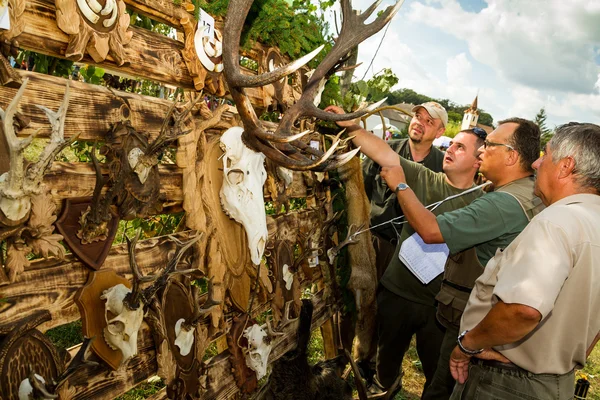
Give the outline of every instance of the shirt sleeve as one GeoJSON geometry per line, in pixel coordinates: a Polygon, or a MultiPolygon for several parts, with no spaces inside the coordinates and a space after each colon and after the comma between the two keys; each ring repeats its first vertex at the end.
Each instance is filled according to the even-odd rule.
{"type": "Polygon", "coordinates": [[[534,219],[523,231],[515,246],[509,247],[502,259],[497,277],[498,281],[494,289],[494,295],[506,303],[515,304],[522,304],[534,308],[540,312],[543,319],[551,312],[561,289],[571,270],[573,262],[564,230],[560,227],[545,219],[540,220],[534,219]]]}
{"type": "Polygon", "coordinates": [[[423,165],[406,159],[402,157],[399,157],[400,161],[400,164],[403,168],[407,183],[409,186],[424,185],[428,186],[434,183],[436,177],[439,173],[433,171],[423,165]]]}
{"type": "Polygon", "coordinates": [[[515,231],[524,218],[526,218],[522,208],[518,201],[512,196],[506,193],[492,192],[476,199],[465,207],[437,216],[437,222],[444,240],[448,246],[451,254],[459,252],[479,244],[487,242],[499,237],[507,232],[515,231]]]}

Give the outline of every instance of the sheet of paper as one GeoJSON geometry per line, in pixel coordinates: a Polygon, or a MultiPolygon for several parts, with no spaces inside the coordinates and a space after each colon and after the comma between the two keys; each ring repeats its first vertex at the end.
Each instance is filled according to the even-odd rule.
{"type": "MultiPolygon", "coordinates": [[[[0,29],[9,30],[10,30],[10,16],[8,11],[8,7],[7,2],[4,6],[0,5],[0,29]]],[[[4,3],[1,0],[0,1],[0,3],[4,3]]]]}
{"type": "Polygon", "coordinates": [[[448,247],[445,243],[439,244],[425,244],[419,234],[415,233],[403,242],[399,254],[399,258],[422,283],[427,284],[430,282],[444,271],[444,266],[448,257],[449,251],[448,247]]]}

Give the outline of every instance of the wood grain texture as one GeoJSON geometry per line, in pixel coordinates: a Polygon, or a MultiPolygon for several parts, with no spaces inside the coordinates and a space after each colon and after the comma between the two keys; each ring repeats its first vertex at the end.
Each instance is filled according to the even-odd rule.
{"type": "Polygon", "coordinates": [[[193,14],[187,11],[185,2],[176,2],[172,0],[123,0],[127,4],[127,8],[144,15],[148,16],[154,20],[171,26],[176,28],[180,27],[179,20],[184,17],[192,18],[193,14]]]}
{"type": "MultiPolygon", "coordinates": [[[[63,263],[55,259],[34,261],[30,268],[21,273],[17,281],[11,285],[0,287],[0,295],[6,302],[0,304],[0,327],[12,325],[21,319],[41,309],[47,309],[52,316],[52,320],[44,323],[37,328],[43,332],[53,327],[78,320],[81,317],[73,299],[77,290],[87,282],[90,269],[69,254],[63,263]]],[[[138,264],[145,275],[165,266],[176,246],[168,237],[164,236],[140,241],[136,250],[138,264]]],[[[120,275],[131,280],[131,275],[128,262],[128,254],[126,244],[113,246],[102,268],[112,268],[120,275]]],[[[181,240],[186,240],[190,238],[189,231],[175,234],[181,240]]]]}
{"type": "MultiPolygon", "coordinates": [[[[128,29],[133,32],[132,40],[125,48],[125,57],[131,62],[127,65],[119,66],[110,55],[101,63],[96,63],[88,54],[80,61],[92,65],[99,65],[106,69],[123,76],[142,78],[185,89],[194,90],[193,81],[181,55],[184,45],[177,40],[142,28],[132,26],[128,29]]],[[[25,29],[17,38],[21,48],[56,57],[65,58],[65,53],[69,39],[67,34],[59,29],[56,22],[56,10],[53,0],[28,0],[23,17],[25,29]]],[[[246,91],[252,103],[260,108],[264,108],[262,88],[251,88],[246,91]]],[[[248,74],[256,73],[244,68],[243,71],[248,74]]]]}
{"type": "MultiPolygon", "coordinates": [[[[71,81],[69,107],[67,111],[65,125],[65,137],[71,137],[79,133],[79,140],[95,140],[102,139],[110,129],[111,125],[120,121],[124,113],[123,109],[125,102],[129,105],[130,114],[128,117],[137,131],[149,133],[151,140],[158,136],[163,121],[172,102],[154,97],[110,89],[104,86],[88,84],[76,81],[71,81]]],[[[26,71],[17,71],[22,78],[29,78],[29,83],[19,104],[18,110],[26,117],[32,120],[29,127],[23,134],[29,134],[39,129],[38,137],[48,137],[50,133],[50,126],[44,113],[34,105],[42,105],[56,111],[60,105],[65,91],[67,79],[26,71]]],[[[0,107],[5,109],[16,93],[18,89],[0,86],[0,107]]],[[[224,119],[232,118],[232,114],[225,114],[224,119]]]]}

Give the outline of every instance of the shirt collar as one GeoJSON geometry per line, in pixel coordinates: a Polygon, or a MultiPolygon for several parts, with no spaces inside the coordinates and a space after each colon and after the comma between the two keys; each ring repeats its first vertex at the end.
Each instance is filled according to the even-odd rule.
{"type": "Polygon", "coordinates": [[[576,194],[568,196],[552,204],[551,206],[558,205],[566,205],[576,203],[589,203],[596,204],[600,205],[600,195],[584,193],[579,193],[581,194],[576,194]]]}

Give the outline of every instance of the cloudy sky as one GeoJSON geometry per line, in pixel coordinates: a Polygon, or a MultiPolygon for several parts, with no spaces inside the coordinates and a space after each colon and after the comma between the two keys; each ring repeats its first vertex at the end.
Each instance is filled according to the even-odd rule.
{"type": "MultiPolygon", "coordinates": [[[[385,35],[382,31],[359,46],[359,60],[364,64],[356,70],[355,77],[360,80],[366,72],[367,79],[384,68],[391,67],[400,80],[396,88],[409,88],[435,98],[448,98],[460,104],[470,103],[479,92],[479,106],[492,114],[495,121],[512,116],[518,116],[532,119],[542,106],[546,108],[549,127],[570,121],[592,122],[600,125],[600,0],[406,0],[385,35]],[[374,56],[373,65],[366,70],[374,56]]],[[[368,0],[353,0],[353,8],[363,10],[372,2],[368,0]]],[[[392,4],[392,0],[384,0],[379,9],[392,4]]]]}

